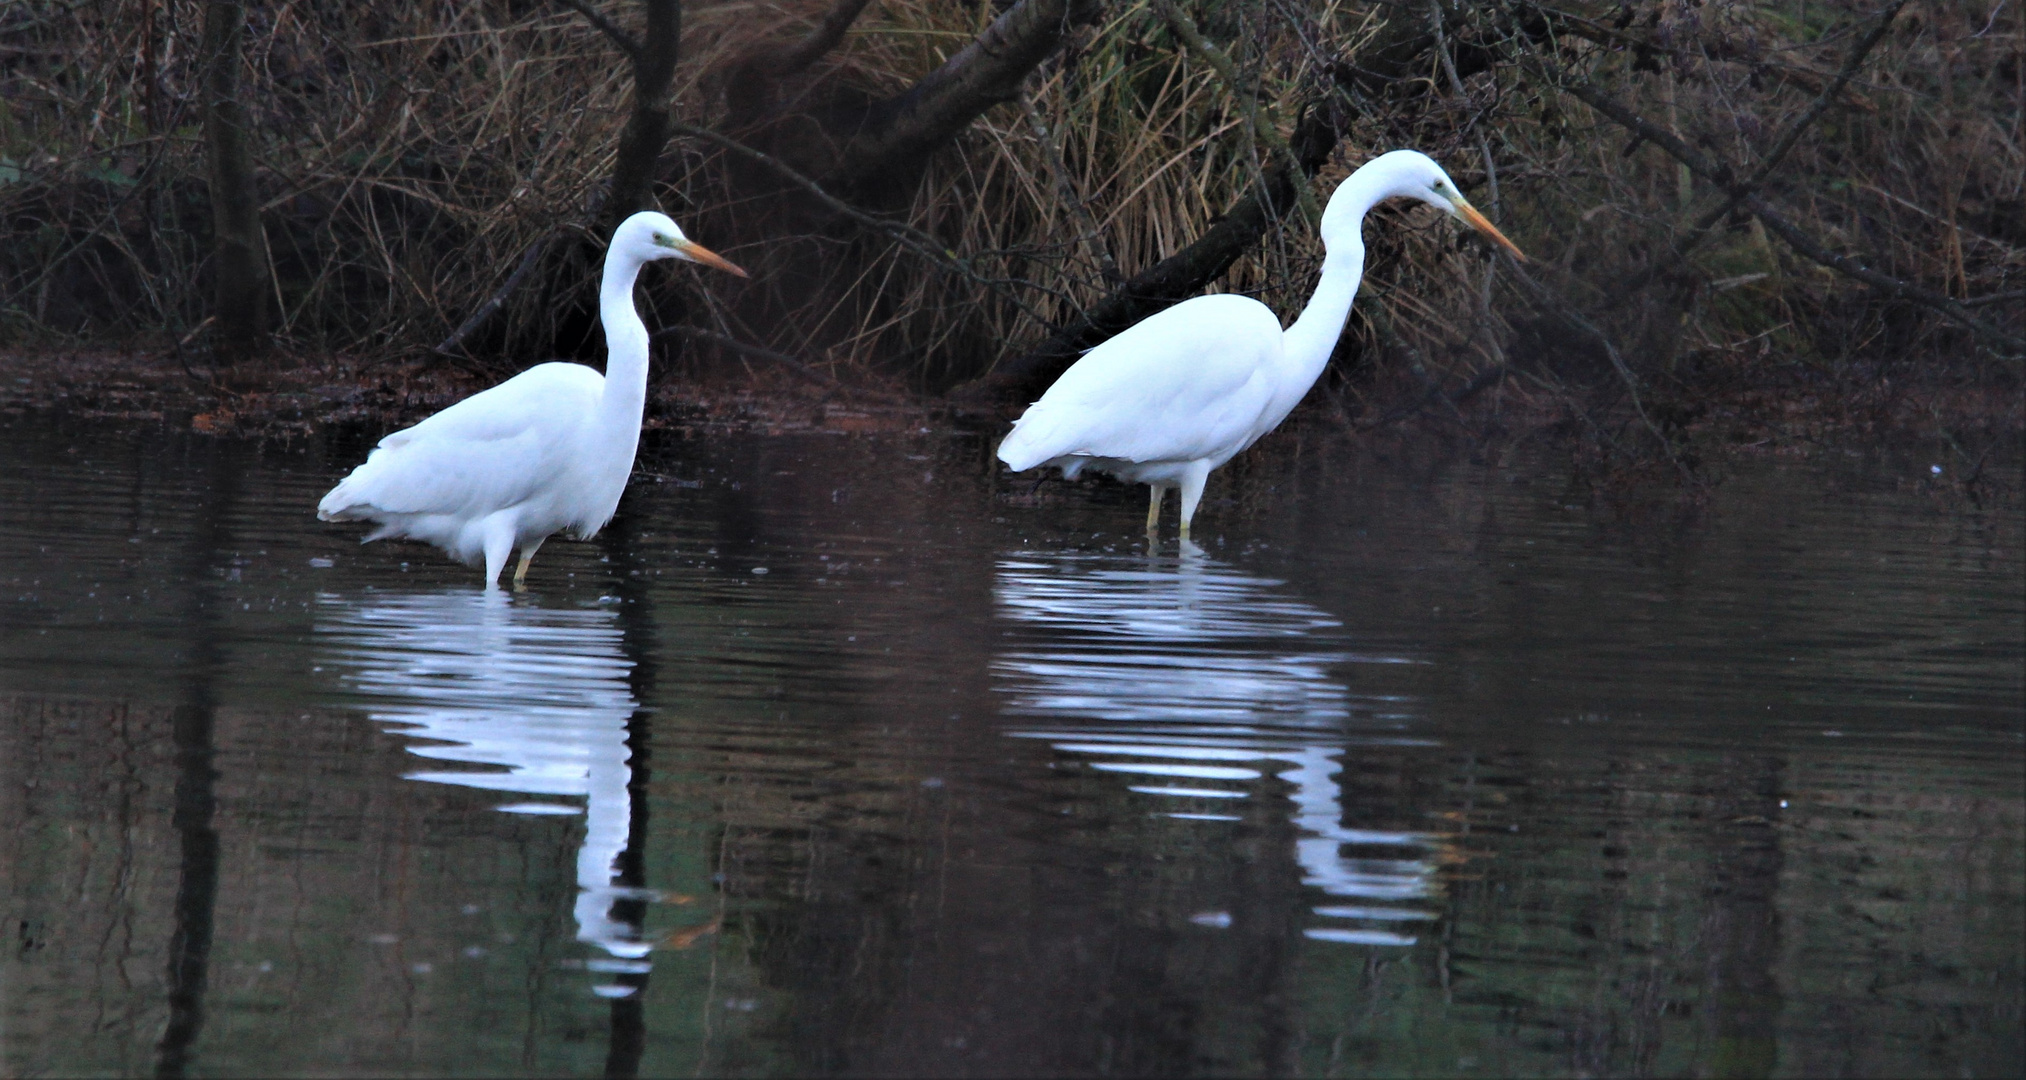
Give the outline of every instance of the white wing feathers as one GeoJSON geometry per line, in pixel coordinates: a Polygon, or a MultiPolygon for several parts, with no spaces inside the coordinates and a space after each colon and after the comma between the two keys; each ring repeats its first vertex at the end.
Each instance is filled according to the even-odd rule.
{"type": "Polygon", "coordinates": [[[1000,447],[999,457],[1018,472],[1064,456],[1102,457],[1136,462],[1223,459],[1250,443],[1272,398],[1270,376],[1280,357],[1282,330],[1271,310],[1250,298],[1228,295],[1201,296],[1150,317],[1088,352],[1024,413],[1000,447]]]}
{"type": "Polygon", "coordinates": [[[508,381],[467,398],[409,428],[388,435],[360,466],[321,500],[317,512],[323,520],[377,519],[385,515],[436,514],[461,515],[516,505],[552,484],[571,464],[557,449],[575,444],[559,435],[596,413],[604,378],[587,366],[561,362],[541,364],[508,381]]]}

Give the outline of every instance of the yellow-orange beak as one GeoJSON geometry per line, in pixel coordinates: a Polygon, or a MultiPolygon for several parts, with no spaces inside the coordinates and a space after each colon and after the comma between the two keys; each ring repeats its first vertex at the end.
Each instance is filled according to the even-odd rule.
{"type": "Polygon", "coordinates": [[[1475,208],[1471,204],[1459,197],[1452,200],[1452,204],[1461,218],[1501,246],[1520,262],[1524,263],[1529,260],[1520,249],[1475,208]]]}
{"type": "Polygon", "coordinates": [[[742,278],[750,277],[746,271],[712,251],[692,241],[685,240],[679,246],[679,250],[689,258],[697,262],[724,270],[742,278]]]}

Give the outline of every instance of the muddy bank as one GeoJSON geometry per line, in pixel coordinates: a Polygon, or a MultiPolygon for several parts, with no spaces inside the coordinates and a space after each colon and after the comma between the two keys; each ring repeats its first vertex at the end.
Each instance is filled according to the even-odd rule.
{"type": "MultiPolygon", "coordinates": [[[[164,352],[140,350],[0,351],[0,415],[50,411],[204,433],[283,438],[334,425],[389,431],[413,423],[509,376],[440,362],[364,361],[342,356],[280,358],[262,385],[236,389],[220,385],[209,366],[164,352]]],[[[948,413],[938,402],[893,389],[826,384],[757,369],[742,378],[720,377],[699,382],[659,379],[651,386],[645,428],[691,432],[874,432],[949,425],[948,413]]]]}
{"type": "MultiPolygon", "coordinates": [[[[2026,386],[2007,378],[1958,379],[1912,361],[1888,368],[1830,370],[1741,359],[1727,366],[1705,368],[1644,392],[1637,408],[1607,386],[1579,388],[1550,377],[1515,374],[1461,403],[1425,391],[1402,375],[1363,381],[1326,376],[1282,428],[1379,444],[1436,440],[1494,457],[1516,445],[1553,445],[1606,487],[1650,492],[1698,488],[1720,479],[1725,462],[1742,457],[1807,455],[1883,442],[1931,446],[1943,483],[1979,494],[2026,489],[2019,448],[2026,429],[2026,386]],[[1655,428],[1668,439],[1664,447],[1649,434],[1655,428]]],[[[338,426],[371,435],[396,430],[500,381],[504,373],[422,362],[365,362],[342,356],[287,359],[277,364],[265,385],[236,391],[220,385],[207,367],[158,350],[24,351],[0,351],[0,416],[49,412],[224,436],[287,439],[338,426]]],[[[643,427],[683,435],[973,431],[996,441],[1019,408],[967,409],[893,385],[841,382],[772,365],[656,372],[643,427]]],[[[1270,435],[1253,454],[1274,452],[1270,435]]]]}

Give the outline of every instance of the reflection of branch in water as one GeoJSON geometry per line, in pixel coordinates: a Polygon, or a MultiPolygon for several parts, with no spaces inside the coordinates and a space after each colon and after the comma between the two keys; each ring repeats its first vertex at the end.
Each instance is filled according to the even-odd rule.
{"type": "Polygon", "coordinates": [[[1324,612],[1276,592],[1281,583],[1244,574],[1186,544],[1178,559],[1133,560],[1072,554],[1011,556],[999,564],[994,595],[1002,616],[1039,629],[1046,637],[998,656],[992,668],[1010,697],[1007,713],[1051,722],[1009,735],[1048,740],[1058,751],[1092,756],[1091,768],[1139,780],[1130,791],[1178,802],[1165,816],[1184,820],[1229,821],[1268,771],[1292,786],[1293,822],[1301,831],[1293,852],[1304,882],[1330,897],[1363,901],[1315,906],[1327,923],[1303,931],[1312,939],[1371,945],[1411,945],[1416,939],[1402,925],[1434,917],[1404,904],[1433,892],[1432,840],[1418,833],[1351,829],[1342,824],[1341,757],[1354,746],[1424,744],[1394,735],[1351,735],[1354,716],[1386,729],[1400,726],[1403,702],[1388,698],[1355,699],[1330,669],[1340,663],[1407,663],[1407,658],[1350,654],[1317,641],[1341,625],[1324,612]],[[1391,857],[1345,856],[1345,846],[1390,851],[1391,857]]]}
{"type": "MultiPolygon", "coordinates": [[[[585,814],[585,837],[576,862],[578,938],[610,954],[585,966],[621,977],[646,973],[651,944],[642,939],[641,925],[647,891],[619,880],[619,862],[631,833],[629,721],[638,706],[627,679],[633,665],[622,652],[622,632],[612,611],[545,609],[513,603],[503,594],[457,592],[399,596],[366,604],[322,595],[320,629],[340,637],[336,661],[349,669],[346,684],[367,698],[366,710],[378,722],[403,726],[405,734],[425,741],[408,749],[423,758],[496,767],[499,771],[416,771],[408,779],[508,793],[583,798],[584,806],[548,801],[512,801],[497,808],[514,814],[585,814]]],[[[594,988],[601,996],[624,997],[637,990],[625,980],[594,988]]]]}

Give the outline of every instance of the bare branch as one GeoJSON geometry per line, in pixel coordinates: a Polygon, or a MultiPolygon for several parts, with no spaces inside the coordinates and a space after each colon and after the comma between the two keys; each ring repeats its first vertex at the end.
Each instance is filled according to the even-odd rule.
{"type": "Polygon", "coordinates": [[[1075,220],[1079,230],[1078,243],[1094,254],[1105,282],[1115,285],[1125,280],[1097,223],[1090,213],[1086,202],[1074,188],[1062,155],[1059,136],[1046,122],[1037,109],[1030,94],[1023,91],[1019,102],[1043,152],[1044,161],[1057,188],[1057,197],[1075,220]]]}
{"type": "Polygon", "coordinates": [[[1614,303],[1622,302],[1684,260],[1710,233],[1713,228],[1760,188],[1798,142],[1801,136],[1837,99],[1869,53],[1883,37],[1906,0],[1896,0],[1880,17],[1871,30],[1852,50],[1841,70],[1804,112],[1786,130],[1747,180],[1731,188],[1723,202],[1697,219],[1676,244],[1673,260],[1646,268],[1618,288],[1614,303]]]}
{"type": "Polygon", "coordinates": [[[843,157],[833,175],[844,188],[881,181],[913,168],[930,152],[947,144],[989,108],[1015,100],[1028,73],[1057,49],[1072,29],[1096,17],[1102,7],[1098,0],[1018,0],[973,41],[901,95],[876,107],[865,128],[845,147],[843,157]]]}
{"type": "Polygon", "coordinates": [[[770,74],[777,79],[799,73],[834,48],[871,0],[836,0],[819,24],[798,42],[783,49],[772,61],[770,74]]]}
{"type": "Polygon", "coordinates": [[[566,230],[556,229],[545,234],[528,248],[514,270],[500,287],[446,338],[430,351],[449,359],[459,355],[465,340],[490,321],[522,286],[554,242],[566,230]]]}
{"type": "MultiPolygon", "coordinates": [[[[1850,257],[1834,253],[1748,190],[1741,204],[1804,257],[1886,293],[1932,309],[1959,324],[2010,349],[2026,354],[2026,340],[1971,315],[1961,302],[1882,273],[1850,257]]],[[[1708,158],[1659,125],[1653,123],[1593,85],[1536,61],[1543,72],[1570,94],[1655,145],[1698,174],[1729,192],[1743,187],[1728,166],[1708,158]]]]}
{"type": "Polygon", "coordinates": [[[2026,340],[1969,314],[1966,304],[1871,269],[1857,260],[1831,251],[1756,196],[1748,196],[1743,205],[1799,254],[1889,295],[1928,307],[1959,324],[2016,352],[2006,358],[2016,362],[2026,356],[2026,340]]]}
{"type": "MultiPolygon", "coordinates": [[[[994,277],[979,272],[970,261],[951,250],[934,237],[902,221],[871,214],[833,195],[817,182],[776,158],[715,131],[676,122],[670,126],[674,133],[701,138],[761,164],[802,189],[834,212],[865,227],[885,234],[929,260],[932,264],[977,283],[997,288],[1008,286],[1040,287],[1034,283],[994,277]]],[[[1030,317],[1045,325],[1046,318],[1009,292],[1007,297],[1030,317]]]]}
{"type": "Polygon", "coordinates": [[[637,60],[642,50],[640,42],[610,20],[584,0],[556,0],[561,4],[575,11],[611,40],[631,59],[637,60]]]}
{"type": "Polygon", "coordinates": [[[1242,100],[1248,125],[1255,140],[1264,145],[1288,168],[1288,175],[1293,178],[1297,199],[1304,215],[1312,222],[1320,221],[1321,213],[1309,184],[1307,174],[1300,169],[1287,142],[1270,120],[1261,116],[1256,95],[1248,93],[1235,64],[1226,53],[1204,37],[1192,18],[1169,0],[1153,0],[1154,5],[1178,39],[1206,60],[1223,81],[1233,98],[1242,100]]]}

